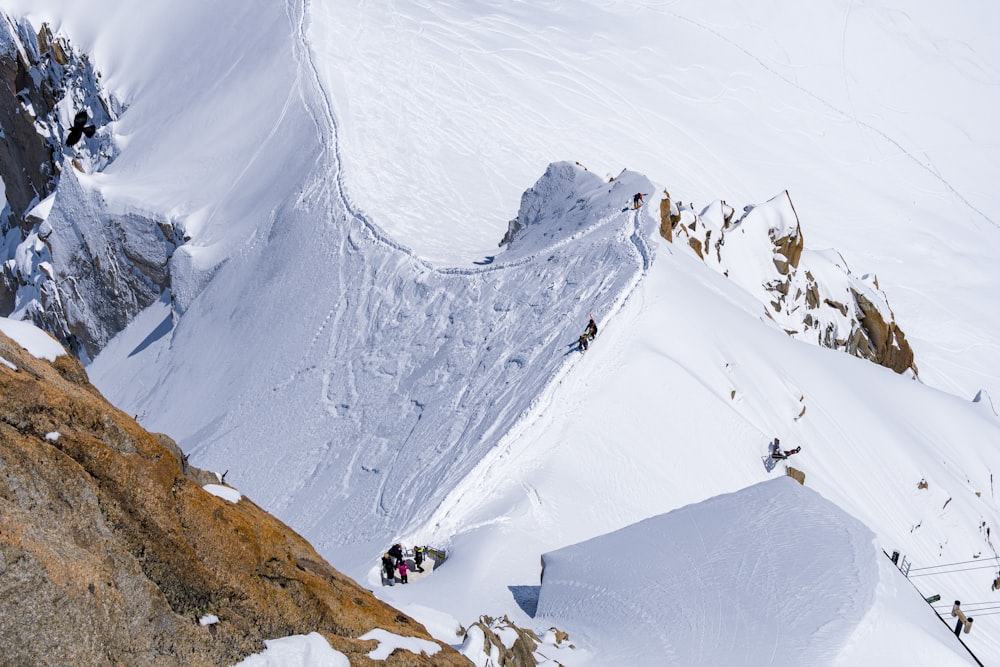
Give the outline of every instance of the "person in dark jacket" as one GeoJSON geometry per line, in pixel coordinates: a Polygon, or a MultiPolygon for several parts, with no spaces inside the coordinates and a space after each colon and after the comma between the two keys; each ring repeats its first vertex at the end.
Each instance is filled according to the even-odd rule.
{"type": "Polygon", "coordinates": [[[401,545],[397,543],[392,546],[388,551],[388,554],[394,559],[394,563],[398,563],[398,562],[403,560],[403,551],[401,545]]]}
{"type": "Polygon", "coordinates": [[[395,567],[389,553],[384,553],[382,559],[382,566],[388,585],[393,586],[395,582],[395,567]]]}
{"type": "Polygon", "coordinates": [[[595,321],[593,317],[591,316],[588,323],[586,331],[588,336],[591,340],[595,338],[598,332],[598,328],[595,321]]]}
{"type": "Polygon", "coordinates": [[[424,555],[423,548],[418,546],[413,547],[415,570],[417,572],[422,572],[426,571],[422,567],[422,563],[424,559],[424,555]]]}
{"type": "Polygon", "coordinates": [[[587,333],[583,333],[578,340],[578,347],[579,351],[583,352],[588,349],[588,337],[587,333]]]}

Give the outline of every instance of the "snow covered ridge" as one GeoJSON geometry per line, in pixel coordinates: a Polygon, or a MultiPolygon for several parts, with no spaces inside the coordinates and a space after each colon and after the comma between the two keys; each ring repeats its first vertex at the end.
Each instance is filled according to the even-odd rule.
{"type": "Polygon", "coordinates": [[[898,373],[910,372],[916,378],[917,368],[913,353],[874,275],[854,276],[839,253],[833,250],[816,251],[805,248],[800,222],[789,194],[787,190],[761,205],[745,207],[741,216],[734,219],[735,209],[720,199],[699,211],[667,195],[660,201],[661,236],[694,254],[741,286],[763,304],[765,314],[794,338],[851,354],[890,368],[898,373]]]}
{"type": "Polygon", "coordinates": [[[168,220],[129,205],[112,208],[92,183],[92,175],[103,170],[119,154],[112,127],[125,108],[101,86],[100,77],[86,54],[78,54],[64,36],[54,36],[46,24],[36,33],[26,19],[16,22],[0,14],[0,69],[7,80],[15,82],[16,94],[8,90],[0,91],[0,128],[8,139],[0,147],[0,175],[6,191],[0,229],[4,239],[0,253],[0,314],[30,320],[49,331],[83,360],[96,356],[108,339],[128,324],[137,312],[156,301],[170,284],[167,263],[183,234],[168,220]]]}

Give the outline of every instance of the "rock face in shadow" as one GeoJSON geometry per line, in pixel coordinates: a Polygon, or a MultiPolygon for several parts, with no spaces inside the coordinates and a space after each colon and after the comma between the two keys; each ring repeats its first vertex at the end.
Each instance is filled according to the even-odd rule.
{"type": "Polygon", "coordinates": [[[46,24],[37,31],[25,20],[15,21],[0,11],[0,172],[6,201],[0,213],[0,234],[4,239],[0,253],[0,315],[29,320],[51,333],[81,359],[93,358],[137,313],[160,298],[171,285],[168,264],[175,248],[183,242],[183,232],[171,221],[130,204],[109,204],[98,189],[85,185],[76,175],[101,172],[118,155],[111,124],[124,112],[124,107],[101,86],[100,76],[86,54],[78,54],[65,37],[54,35],[46,24]],[[81,117],[86,131],[70,140],[72,127],[81,117]]]}
{"type": "Polygon", "coordinates": [[[918,374],[913,351],[895,320],[887,298],[874,275],[854,275],[841,255],[834,250],[814,251],[805,247],[800,221],[788,193],[784,191],[764,204],[746,207],[738,218],[734,209],[723,201],[714,202],[700,211],[665,198],[661,204],[661,235],[676,245],[687,248],[707,264],[743,287],[763,304],[765,314],[795,338],[848,353],[884,366],[896,372],[918,374]]]}
{"type": "MultiPolygon", "coordinates": [[[[167,438],[146,433],[135,421],[106,402],[89,383],[80,362],[66,354],[51,362],[34,358],[8,337],[0,335],[0,403],[0,605],[0,633],[5,665],[53,664],[229,665],[264,649],[263,640],[317,631],[356,665],[377,664],[366,656],[377,644],[357,638],[374,628],[434,641],[419,623],[384,603],[327,564],[306,541],[245,497],[234,503],[205,491],[201,485],[216,476],[186,466],[179,449],[167,438]],[[202,626],[198,620],[208,613],[218,617],[218,623],[202,626]]],[[[445,644],[432,658],[397,649],[382,665],[461,665],[467,660],[445,644]]]]}

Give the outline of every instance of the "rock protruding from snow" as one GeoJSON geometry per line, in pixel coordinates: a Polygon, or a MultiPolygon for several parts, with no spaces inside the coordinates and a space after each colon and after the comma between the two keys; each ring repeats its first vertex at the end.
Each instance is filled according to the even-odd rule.
{"type": "Polygon", "coordinates": [[[110,125],[124,109],[101,85],[98,74],[86,54],[77,54],[65,37],[53,35],[47,24],[36,34],[26,19],[16,23],[0,12],[0,74],[8,84],[0,92],[0,166],[6,201],[0,219],[0,314],[30,320],[53,334],[83,360],[95,356],[112,336],[126,326],[135,314],[158,299],[170,282],[167,263],[182,235],[168,222],[135,209],[112,211],[98,192],[81,184],[75,173],[89,174],[103,170],[118,154],[110,125]],[[89,130],[70,146],[68,135],[78,115],[89,130]]]}
{"type": "MultiPolygon", "coordinates": [[[[589,226],[594,224],[595,212],[592,205],[594,195],[604,183],[602,179],[579,165],[568,162],[557,162],[549,165],[545,173],[533,186],[523,193],[517,217],[509,222],[507,231],[498,245],[508,245],[508,253],[515,252],[525,245],[533,247],[567,238],[589,226]]],[[[618,209],[609,202],[604,202],[606,210],[598,211],[598,216],[603,217],[618,209]]]]}
{"type": "Polygon", "coordinates": [[[716,201],[698,212],[688,206],[672,203],[667,195],[661,206],[661,235],[693,253],[761,301],[765,314],[795,338],[867,359],[900,373],[918,374],[913,352],[894,317],[886,296],[873,275],[856,276],[851,272],[842,256],[834,250],[815,251],[805,248],[800,222],[789,194],[785,191],[762,205],[745,207],[741,216],[737,218],[734,209],[723,201],[716,201]]]}
{"type": "Polygon", "coordinates": [[[752,665],[830,665],[873,603],[880,578],[873,532],[822,496],[783,477],[657,516],[606,535],[544,555],[542,582],[536,617],[574,628],[584,646],[589,640],[602,646],[601,664],[752,665]]]}
{"type": "Polygon", "coordinates": [[[576,650],[565,633],[553,628],[540,636],[532,630],[519,627],[506,616],[496,619],[483,615],[479,621],[472,624],[466,632],[460,651],[477,667],[489,667],[494,665],[502,667],[535,667],[536,665],[563,664],[561,657],[576,650]]]}

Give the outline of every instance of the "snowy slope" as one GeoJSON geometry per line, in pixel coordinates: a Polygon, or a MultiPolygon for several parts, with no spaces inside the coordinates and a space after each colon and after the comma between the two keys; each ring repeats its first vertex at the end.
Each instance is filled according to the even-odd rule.
{"type": "MultiPolygon", "coordinates": [[[[582,640],[594,635],[607,640],[602,658],[606,664],[751,665],[834,664],[849,636],[870,620],[879,586],[891,587],[903,577],[891,568],[878,568],[883,558],[865,526],[816,493],[785,477],[721,496],[634,524],[615,532],[543,555],[544,569],[537,614],[545,623],[581,628],[582,640]]],[[[933,664],[971,664],[959,646],[942,633],[937,646],[898,646],[893,660],[898,664],[915,664],[934,655],[933,664]]],[[[938,622],[929,608],[907,620],[923,632],[937,631],[938,622]]],[[[921,599],[912,589],[903,592],[918,603],[921,599]]]]}
{"type": "Polygon", "coordinates": [[[899,0],[741,3],[732,0],[610,3],[594,1],[537,5],[497,2],[403,2],[386,9],[370,3],[314,2],[309,37],[340,120],[347,181],[375,222],[426,258],[455,263],[487,253],[518,195],[555,156],[582,162],[597,173],[615,174],[624,167],[644,173],[678,199],[703,206],[720,197],[739,208],[789,190],[803,219],[810,221],[805,240],[813,249],[836,247],[856,274],[877,273],[916,351],[925,381],[968,397],[998,377],[994,320],[975,317],[983,296],[997,293],[1000,283],[988,257],[997,243],[1000,207],[993,184],[1000,178],[1000,129],[992,119],[1000,100],[1000,46],[994,38],[1000,11],[995,4],[899,0]],[[436,234],[445,220],[450,233],[436,234]]]}
{"type": "MultiPolygon", "coordinates": [[[[96,385],[148,427],[173,434],[199,465],[211,467],[305,534],[337,566],[377,587],[373,557],[395,538],[448,546],[454,555],[427,582],[378,592],[395,603],[444,610],[464,623],[484,612],[533,621],[520,605],[538,583],[539,555],[768,478],[759,458],[771,436],[805,447],[796,461],[811,487],[870,527],[878,545],[908,553],[917,565],[995,557],[982,525],[1000,526],[992,485],[998,420],[987,404],[968,401],[981,386],[997,394],[996,315],[982,309],[996,291],[995,156],[978,148],[994,141],[995,45],[989,38],[993,9],[915,5],[822,3],[803,16],[797,4],[642,7],[398,4],[391,13],[369,4],[275,3],[238,10],[195,3],[109,3],[98,10],[63,0],[5,3],[66,29],[107,74],[106,84],[130,104],[117,128],[122,155],[90,184],[110,200],[138,201],[177,220],[193,237],[174,263],[174,319],[165,301],[140,316],[88,369],[96,385]],[[684,201],[726,198],[737,208],[791,190],[809,247],[836,246],[856,274],[875,271],[915,349],[925,386],[853,358],[793,341],[761,317],[760,303],[737,285],[652,236],[654,216],[622,210],[633,191],[658,192],[663,186],[684,201]],[[495,248],[525,189],[557,159],[580,160],[595,172],[558,162],[521,203],[540,223],[501,253],[495,248]],[[602,331],[584,358],[569,349],[591,311],[602,331]],[[904,76],[917,58],[921,79],[904,76]]],[[[879,589],[875,605],[895,640],[939,646],[938,628],[912,631],[912,606],[892,603],[896,591],[879,589]]],[[[951,576],[923,592],[983,601],[992,572],[951,576]]],[[[988,663],[1000,650],[984,616],[969,641],[988,663]]],[[[854,634],[843,650],[880,665],[878,642],[854,634]]]]}
{"type": "MultiPolygon", "coordinates": [[[[449,539],[455,553],[430,586],[382,591],[389,600],[443,606],[459,618],[474,616],[486,601],[530,624],[530,616],[509,608],[512,600],[539,584],[538,554],[622,528],[634,522],[780,475],[783,467],[767,474],[761,460],[773,435],[804,450],[787,462],[806,473],[806,483],[872,528],[882,549],[902,551],[917,567],[982,558],[985,566],[997,561],[980,523],[999,524],[990,473],[1000,465],[992,443],[997,441],[998,418],[984,405],[962,400],[846,355],[796,342],[762,319],[757,302],[691,257],[658,240],[656,257],[650,272],[614,321],[604,328],[582,363],[540,400],[536,411],[457,488],[424,529],[404,536],[407,541],[439,543],[449,539]],[[461,596],[469,581],[479,581],[475,600],[461,596]],[[916,487],[923,478],[930,484],[925,491],[916,487]]],[[[991,569],[912,580],[925,595],[979,602],[993,598],[991,569]]],[[[988,616],[967,640],[983,661],[999,654],[988,616]]],[[[889,611],[887,624],[903,631],[895,612],[889,611]]],[[[876,658],[854,664],[881,664],[876,658]]]]}

